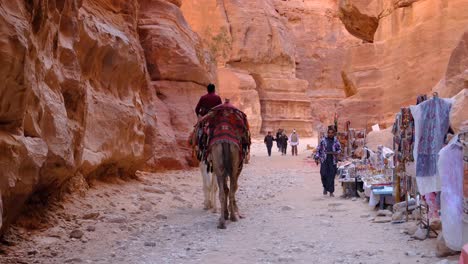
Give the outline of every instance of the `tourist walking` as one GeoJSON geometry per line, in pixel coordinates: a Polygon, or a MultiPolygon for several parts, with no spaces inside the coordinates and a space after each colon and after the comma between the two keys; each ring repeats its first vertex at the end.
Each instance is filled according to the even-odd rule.
{"type": "Polygon", "coordinates": [[[295,129],[293,129],[293,131],[290,136],[289,139],[290,144],[291,146],[292,152],[292,156],[296,155],[297,157],[298,153],[297,148],[298,148],[299,142],[299,138],[298,134],[297,134],[295,129]]]}
{"type": "Polygon", "coordinates": [[[334,182],[337,171],[337,167],[338,155],[341,151],[341,146],[338,140],[335,135],[335,131],[334,126],[328,126],[327,136],[322,138],[319,144],[314,158],[318,166],[319,162],[321,165],[320,169],[321,179],[323,187],[323,194],[326,195],[329,193],[331,197],[334,197],[334,182]]]}
{"type": "Polygon", "coordinates": [[[272,136],[270,131],[269,130],[267,136],[265,136],[264,141],[265,145],[266,144],[268,156],[271,156],[271,150],[273,145],[273,141],[275,141],[275,138],[272,136]]]}
{"type": "Polygon", "coordinates": [[[276,133],[276,139],[278,140],[276,140],[278,151],[278,152],[282,152],[282,143],[281,145],[282,141],[281,139],[282,135],[282,129],[278,129],[278,131],[276,133]]]}
{"type": "Polygon", "coordinates": [[[287,152],[288,138],[285,131],[284,130],[281,136],[281,143],[282,155],[286,155],[287,152]]]}

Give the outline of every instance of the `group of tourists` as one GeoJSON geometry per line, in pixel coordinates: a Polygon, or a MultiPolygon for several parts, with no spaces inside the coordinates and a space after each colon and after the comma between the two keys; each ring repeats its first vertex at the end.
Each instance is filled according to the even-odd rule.
{"type": "MultiPolygon", "coordinates": [[[[341,151],[341,146],[336,136],[336,125],[328,127],[327,136],[321,139],[320,143],[317,148],[314,157],[316,164],[320,166],[320,171],[323,188],[323,194],[334,197],[334,182],[337,171],[337,159],[338,155],[341,151]]],[[[278,150],[285,156],[288,143],[291,145],[291,151],[293,156],[298,155],[297,148],[299,144],[299,137],[295,129],[293,131],[288,138],[284,130],[278,129],[276,136],[274,138],[269,130],[268,134],[263,138],[267,148],[268,156],[271,156],[271,150],[273,145],[273,141],[277,141],[278,150]]]]}
{"type": "MultiPolygon", "coordinates": [[[[336,121],[335,125],[329,126],[327,132],[327,137],[322,138],[316,150],[314,157],[316,164],[320,166],[320,171],[323,188],[323,194],[326,195],[334,196],[334,181],[337,170],[337,159],[338,155],[341,151],[341,146],[336,136],[336,121]]],[[[271,154],[274,140],[277,144],[278,150],[282,155],[286,155],[288,143],[291,145],[291,153],[294,157],[298,155],[299,136],[294,128],[292,132],[288,137],[286,133],[283,129],[278,129],[275,138],[269,130],[264,139],[269,157],[271,154]]],[[[207,88],[208,93],[200,98],[195,111],[199,118],[203,116],[216,106],[222,104],[222,100],[215,92],[215,85],[209,84],[207,88]]]]}
{"type": "Polygon", "coordinates": [[[268,131],[268,133],[265,137],[264,139],[264,143],[266,144],[268,156],[271,156],[271,152],[273,145],[273,141],[276,141],[278,150],[282,155],[286,155],[287,153],[287,147],[289,143],[291,146],[291,150],[292,156],[297,156],[298,154],[297,148],[299,144],[299,136],[295,129],[293,129],[293,131],[288,137],[286,133],[283,129],[278,129],[278,130],[275,138],[271,133],[271,131],[268,131]]]}

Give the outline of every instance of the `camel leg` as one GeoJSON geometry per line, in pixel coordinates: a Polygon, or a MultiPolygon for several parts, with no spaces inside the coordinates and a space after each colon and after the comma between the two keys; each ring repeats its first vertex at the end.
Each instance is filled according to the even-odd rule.
{"type": "Polygon", "coordinates": [[[221,206],[220,210],[221,210],[218,226],[219,229],[226,229],[225,219],[224,215],[225,207],[225,201],[227,197],[225,195],[224,186],[223,181],[221,181],[222,176],[218,178],[219,194],[219,198],[221,206]]]}
{"type": "Polygon", "coordinates": [[[225,182],[224,169],[222,157],[223,157],[222,148],[221,144],[215,144],[212,148],[211,155],[213,163],[213,177],[216,177],[219,190],[220,210],[220,216],[218,226],[219,229],[225,229],[226,227],[224,213],[226,209],[226,200],[227,198],[225,194],[225,188],[224,190],[225,182]]]}
{"type": "Polygon", "coordinates": [[[233,223],[234,222],[238,221],[236,214],[235,205],[235,180],[233,176],[230,180],[230,183],[231,191],[229,194],[229,201],[230,219],[233,223]]]}
{"type": "Polygon", "coordinates": [[[212,212],[214,213],[218,212],[217,211],[216,194],[218,190],[217,180],[215,175],[212,174],[211,177],[211,190],[210,197],[212,209],[212,212]]]}
{"type": "MultiPolygon", "coordinates": [[[[231,188],[230,199],[231,221],[235,222],[239,219],[237,217],[238,211],[237,203],[235,195],[238,189],[238,178],[240,174],[240,170],[239,163],[240,159],[239,156],[238,149],[233,146],[231,146],[232,168],[232,175],[230,175],[230,186],[231,188]]],[[[241,217],[240,214],[239,217],[241,217]]]]}
{"type": "Polygon", "coordinates": [[[201,163],[200,161],[200,170],[202,178],[203,185],[204,199],[204,210],[207,210],[211,208],[210,201],[210,176],[208,172],[207,173],[207,168],[206,164],[202,161],[201,163]]]}
{"type": "MultiPolygon", "coordinates": [[[[225,195],[223,196],[225,197],[224,204],[224,219],[227,220],[229,219],[229,211],[228,202],[229,192],[230,192],[229,188],[227,184],[227,178],[225,178],[224,181],[223,187],[225,195]]],[[[221,193],[221,190],[220,191],[221,193]]],[[[223,213],[223,210],[222,211],[223,213]]]]}
{"type": "MultiPolygon", "coordinates": [[[[239,212],[239,210],[236,198],[235,197],[234,195],[234,202],[233,200],[234,209],[237,214],[237,216],[241,219],[245,218],[244,215],[239,212]]],[[[235,193],[237,192],[238,188],[238,181],[240,173],[240,171],[239,169],[237,176],[237,178],[236,178],[234,187],[235,193]]]]}

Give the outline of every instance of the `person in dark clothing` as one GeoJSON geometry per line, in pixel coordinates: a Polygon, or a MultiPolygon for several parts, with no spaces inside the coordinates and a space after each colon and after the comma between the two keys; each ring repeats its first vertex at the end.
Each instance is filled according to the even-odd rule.
{"type": "Polygon", "coordinates": [[[334,182],[337,171],[337,167],[338,155],[341,151],[341,146],[338,140],[335,136],[334,126],[328,126],[327,137],[323,137],[320,142],[317,148],[317,151],[314,158],[318,166],[319,162],[321,164],[320,171],[323,188],[324,188],[323,193],[326,196],[328,192],[332,198],[334,195],[334,182]]]}
{"type": "Polygon", "coordinates": [[[277,133],[276,134],[276,140],[277,144],[278,152],[282,152],[282,148],[281,144],[282,140],[281,139],[282,133],[282,129],[278,129],[277,133]]]}
{"type": "Polygon", "coordinates": [[[198,103],[195,109],[195,112],[198,117],[202,117],[208,113],[211,109],[223,103],[222,102],[221,98],[215,93],[215,85],[210,83],[207,87],[207,89],[208,93],[204,95],[200,98],[198,103]]]}
{"type": "Polygon", "coordinates": [[[281,139],[282,155],[286,155],[287,152],[288,138],[284,130],[281,137],[281,139]]]}
{"type": "Polygon", "coordinates": [[[270,130],[267,135],[266,137],[265,135],[264,143],[265,143],[267,148],[268,156],[271,156],[271,150],[273,145],[273,141],[277,140],[272,136],[270,130]]]}

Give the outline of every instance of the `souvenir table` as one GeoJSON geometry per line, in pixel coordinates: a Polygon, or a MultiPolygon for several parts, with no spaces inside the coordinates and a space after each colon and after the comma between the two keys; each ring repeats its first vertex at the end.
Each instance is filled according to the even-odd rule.
{"type": "Polygon", "coordinates": [[[338,168],[340,177],[338,181],[342,183],[343,185],[347,184],[354,183],[353,194],[354,197],[360,197],[358,192],[359,188],[359,183],[363,182],[359,174],[359,168],[361,161],[359,160],[345,160],[347,161],[339,162],[338,164],[338,168]]]}
{"type": "Polygon", "coordinates": [[[392,196],[393,192],[393,188],[392,179],[393,169],[375,170],[371,168],[364,173],[362,177],[364,184],[364,192],[367,197],[369,197],[369,206],[374,207],[380,203],[380,208],[382,209],[385,203],[385,198],[392,196]]]}

